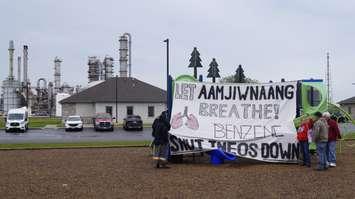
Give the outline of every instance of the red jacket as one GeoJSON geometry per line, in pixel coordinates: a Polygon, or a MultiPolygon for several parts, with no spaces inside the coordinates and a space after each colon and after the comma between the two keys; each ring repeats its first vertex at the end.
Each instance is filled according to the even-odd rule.
{"type": "Polygon", "coordinates": [[[304,123],[298,128],[297,133],[297,137],[298,141],[308,141],[308,135],[309,127],[308,123],[304,123]]]}
{"type": "Polygon", "coordinates": [[[340,130],[339,130],[337,122],[331,119],[328,119],[327,122],[329,127],[328,132],[328,141],[336,141],[337,139],[341,139],[340,130]]]}

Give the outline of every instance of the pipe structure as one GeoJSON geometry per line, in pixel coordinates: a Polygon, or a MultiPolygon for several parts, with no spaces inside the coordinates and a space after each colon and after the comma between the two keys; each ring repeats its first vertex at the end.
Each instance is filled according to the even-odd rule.
{"type": "Polygon", "coordinates": [[[54,62],[54,92],[56,93],[60,92],[61,82],[61,64],[62,60],[57,57],[55,57],[54,62]]]}
{"type": "Polygon", "coordinates": [[[37,82],[37,89],[47,89],[47,82],[45,78],[39,78],[37,82]],[[43,87],[40,86],[40,82],[43,81],[43,87]]]}
{"type": "Polygon", "coordinates": [[[120,69],[119,71],[120,77],[127,77],[127,73],[128,61],[127,59],[128,55],[128,42],[127,37],[123,35],[124,36],[120,36],[119,42],[120,44],[119,53],[119,57],[120,69]]]}
{"type": "Polygon", "coordinates": [[[10,40],[9,43],[9,50],[8,48],[9,54],[9,76],[8,78],[12,80],[14,79],[13,73],[14,59],[13,61],[14,57],[14,44],[13,40],[10,40]]]}
{"type": "Polygon", "coordinates": [[[28,47],[29,46],[25,45],[23,47],[23,81],[26,86],[29,82],[28,77],[28,47]]]}
{"type": "Polygon", "coordinates": [[[21,56],[18,56],[17,59],[18,66],[18,70],[17,73],[18,71],[17,77],[18,75],[18,81],[21,82],[21,56]]]}
{"type": "Polygon", "coordinates": [[[128,40],[129,38],[128,42],[129,52],[128,51],[129,61],[128,59],[129,63],[128,65],[129,71],[129,77],[131,77],[131,69],[132,71],[131,67],[132,69],[131,60],[131,47],[132,41],[131,34],[129,33],[124,33],[123,36],[128,36],[128,40]]]}
{"type": "Polygon", "coordinates": [[[113,77],[113,63],[114,59],[112,57],[106,56],[104,59],[103,63],[104,67],[104,80],[106,80],[113,77]]]}

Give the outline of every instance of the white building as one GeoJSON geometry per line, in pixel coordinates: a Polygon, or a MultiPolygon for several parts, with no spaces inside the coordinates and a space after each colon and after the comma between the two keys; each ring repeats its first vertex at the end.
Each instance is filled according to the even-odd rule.
{"type": "Polygon", "coordinates": [[[128,115],[140,115],[144,123],[152,123],[157,116],[159,116],[162,111],[166,110],[166,91],[134,78],[124,77],[114,77],[80,92],[60,101],[62,105],[62,116],[65,117],[71,115],[79,115],[87,119],[88,123],[95,114],[104,112],[112,114],[112,116],[117,118],[119,123],[122,123],[123,119],[128,115]],[[115,111],[117,106],[117,112],[115,111]]]}
{"type": "Polygon", "coordinates": [[[355,96],[353,97],[351,97],[346,99],[339,102],[338,102],[340,105],[340,107],[351,115],[354,120],[355,118],[355,96]]]}
{"type": "Polygon", "coordinates": [[[64,93],[57,93],[55,97],[56,109],[55,108],[56,112],[56,117],[61,117],[62,115],[62,106],[59,102],[64,99],[70,96],[70,94],[64,93]]]}

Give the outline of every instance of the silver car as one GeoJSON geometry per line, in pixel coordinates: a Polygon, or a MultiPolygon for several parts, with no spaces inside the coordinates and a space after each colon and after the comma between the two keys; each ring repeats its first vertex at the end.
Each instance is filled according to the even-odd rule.
{"type": "Polygon", "coordinates": [[[77,130],[82,131],[83,129],[83,122],[80,116],[69,116],[65,121],[65,131],[73,130],[77,130]]]}

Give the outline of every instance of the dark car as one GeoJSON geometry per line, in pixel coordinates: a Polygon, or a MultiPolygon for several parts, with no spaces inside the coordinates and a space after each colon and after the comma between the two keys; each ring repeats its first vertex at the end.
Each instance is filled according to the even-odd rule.
{"type": "Polygon", "coordinates": [[[113,119],[111,115],[107,113],[97,113],[93,119],[94,128],[96,131],[101,130],[106,130],[113,131],[114,129],[113,119]]]}
{"type": "Polygon", "coordinates": [[[142,131],[143,129],[143,123],[141,117],[137,115],[130,115],[125,118],[124,117],[123,124],[123,128],[126,130],[134,129],[142,131]]]}

